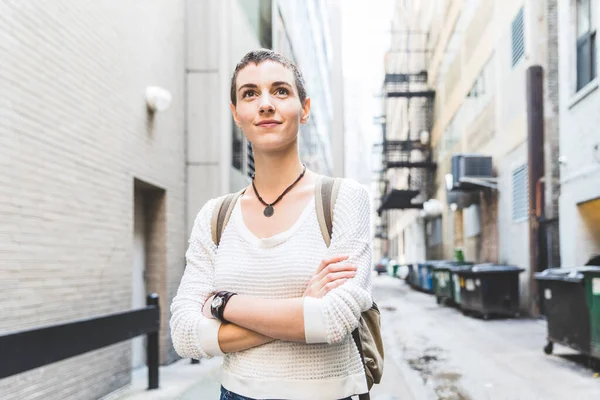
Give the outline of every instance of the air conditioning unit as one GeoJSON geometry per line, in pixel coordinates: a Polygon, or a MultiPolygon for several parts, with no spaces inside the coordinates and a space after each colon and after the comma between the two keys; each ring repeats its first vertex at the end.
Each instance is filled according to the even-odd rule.
{"type": "Polygon", "coordinates": [[[451,174],[446,175],[446,186],[449,191],[468,191],[479,190],[483,187],[497,188],[496,178],[493,177],[492,161],[492,157],[476,154],[457,154],[452,157],[451,164],[451,174]]]}

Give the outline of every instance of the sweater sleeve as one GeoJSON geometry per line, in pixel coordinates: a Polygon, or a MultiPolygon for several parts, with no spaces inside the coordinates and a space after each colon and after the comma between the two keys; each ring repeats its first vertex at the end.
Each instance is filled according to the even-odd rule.
{"type": "Polygon", "coordinates": [[[216,198],[206,203],[196,217],[189,241],[189,246],[186,252],[186,267],[176,295],[173,300],[170,308],[172,315],[170,320],[171,336],[175,350],[181,357],[199,359],[204,357],[209,358],[218,355],[223,355],[218,342],[218,333],[221,323],[214,319],[206,318],[201,311],[205,302],[214,292],[214,260],[216,253],[216,246],[212,240],[211,227],[212,210],[215,208],[216,198]]]}
{"type": "Polygon", "coordinates": [[[321,299],[306,297],[304,301],[304,313],[305,337],[307,343],[339,343],[358,326],[361,313],[369,309],[372,304],[371,287],[371,248],[370,203],[368,191],[364,187],[353,181],[344,180],[340,188],[334,210],[332,239],[328,252],[329,257],[340,255],[349,255],[347,263],[357,266],[356,276],[330,292],[321,299]]]}

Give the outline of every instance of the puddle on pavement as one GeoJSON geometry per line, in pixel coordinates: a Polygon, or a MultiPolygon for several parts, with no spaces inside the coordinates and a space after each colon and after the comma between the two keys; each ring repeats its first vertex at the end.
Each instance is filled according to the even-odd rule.
{"type": "Polygon", "coordinates": [[[433,347],[425,349],[424,353],[419,357],[406,360],[410,367],[418,372],[423,379],[425,383],[429,382],[432,386],[438,400],[470,400],[470,398],[461,392],[457,384],[463,375],[450,371],[444,371],[442,364],[444,360],[442,349],[433,347]]]}

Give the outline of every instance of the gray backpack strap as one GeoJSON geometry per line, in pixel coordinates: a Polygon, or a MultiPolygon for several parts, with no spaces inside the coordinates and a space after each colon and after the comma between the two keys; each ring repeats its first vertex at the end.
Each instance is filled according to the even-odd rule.
{"type": "Polygon", "coordinates": [[[245,189],[238,192],[229,194],[218,198],[211,219],[211,229],[213,241],[218,248],[225,227],[229,220],[237,199],[244,193],[245,189]]]}
{"type": "Polygon", "coordinates": [[[315,189],[315,199],[317,216],[322,235],[327,247],[330,245],[333,227],[333,211],[341,183],[341,178],[333,178],[325,176],[321,176],[317,181],[315,189]]]}

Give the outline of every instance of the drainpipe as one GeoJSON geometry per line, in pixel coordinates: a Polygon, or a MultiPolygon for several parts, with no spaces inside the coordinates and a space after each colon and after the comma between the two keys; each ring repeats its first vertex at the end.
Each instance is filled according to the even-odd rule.
{"type": "Polygon", "coordinates": [[[528,278],[530,291],[529,306],[530,315],[539,316],[537,284],[533,275],[541,269],[539,253],[539,208],[538,203],[541,197],[541,187],[540,183],[544,176],[544,110],[543,87],[543,68],[539,66],[532,66],[527,69],[526,90],[528,143],[529,221],[529,241],[530,265],[528,278]]]}

